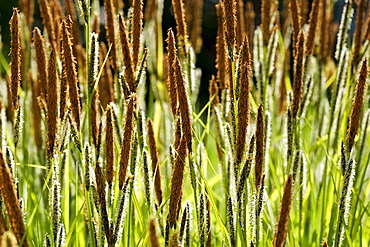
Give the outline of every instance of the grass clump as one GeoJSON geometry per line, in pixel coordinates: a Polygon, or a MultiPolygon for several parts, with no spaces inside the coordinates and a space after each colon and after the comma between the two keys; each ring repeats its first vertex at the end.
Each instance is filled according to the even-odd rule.
{"type": "Polygon", "coordinates": [[[329,19],[334,7],[325,0],[314,0],[311,7],[294,0],[275,2],[263,0],[261,7],[239,0],[221,1],[213,7],[217,15],[216,70],[209,83],[209,95],[199,91],[201,72],[196,66],[196,59],[203,43],[201,39],[203,1],[171,0],[177,28],[162,32],[163,1],[134,0],[125,9],[119,1],[105,0],[102,11],[98,1],[78,1],[64,0],[62,5],[57,1],[39,0],[39,7],[44,26],[43,31],[36,27],[32,29],[33,15],[32,1],[21,1],[20,10],[14,9],[9,24],[11,38],[9,58],[1,56],[0,102],[0,243],[9,246],[316,246],[370,246],[369,183],[370,144],[369,133],[370,99],[368,91],[370,43],[370,15],[365,9],[366,1],[346,1],[339,26],[329,19]],[[351,24],[354,5],[358,5],[353,43],[349,37],[348,28],[351,24]],[[260,8],[262,23],[256,26],[254,8],[260,8]],[[199,105],[198,99],[210,95],[205,105],[199,105]]]}

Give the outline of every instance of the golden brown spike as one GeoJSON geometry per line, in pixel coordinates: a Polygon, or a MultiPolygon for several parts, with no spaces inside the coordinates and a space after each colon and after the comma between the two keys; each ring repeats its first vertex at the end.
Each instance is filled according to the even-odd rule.
{"type": "Polygon", "coordinates": [[[146,3],[145,13],[144,16],[145,22],[148,22],[151,18],[152,20],[153,15],[155,14],[156,6],[156,0],[147,0],[146,3]]]}
{"type": "Polygon", "coordinates": [[[350,153],[355,141],[355,137],[358,131],[358,126],[359,128],[360,121],[362,114],[362,110],[364,103],[364,99],[366,91],[368,74],[368,69],[367,60],[366,57],[363,61],[361,68],[359,72],[359,75],[356,86],[355,93],[353,100],[350,117],[350,123],[347,132],[347,151],[350,153]]]}
{"type": "Polygon", "coordinates": [[[170,227],[174,226],[176,222],[178,217],[179,207],[181,203],[183,184],[184,175],[185,161],[187,154],[187,140],[183,137],[181,141],[178,149],[176,150],[178,155],[177,156],[174,163],[172,175],[170,195],[169,212],[167,216],[167,221],[170,227]]]}
{"type": "Polygon", "coordinates": [[[213,107],[219,104],[220,103],[219,94],[219,88],[216,82],[214,75],[213,74],[210,81],[209,88],[210,100],[213,107]]]}
{"type": "Polygon", "coordinates": [[[355,66],[358,64],[359,56],[362,40],[362,34],[365,18],[366,4],[367,0],[359,0],[357,4],[357,10],[356,27],[354,37],[353,60],[352,58],[353,64],[355,66]]]}
{"type": "Polygon", "coordinates": [[[174,69],[173,64],[175,60],[176,52],[176,48],[174,35],[171,28],[168,31],[168,36],[166,40],[168,44],[167,48],[168,52],[167,60],[168,66],[168,67],[167,88],[169,92],[171,110],[173,115],[175,116],[179,113],[177,113],[178,107],[178,100],[177,89],[175,79],[174,69]]]}
{"type": "Polygon", "coordinates": [[[33,32],[33,42],[35,46],[35,57],[36,59],[38,84],[40,90],[40,94],[36,96],[41,96],[45,98],[46,94],[47,73],[46,64],[47,66],[46,59],[46,53],[45,49],[44,40],[38,27],[35,27],[34,31],[33,32]]]}
{"type": "Polygon", "coordinates": [[[275,232],[273,242],[273,246],[276,247],[283,247],[285,242],[289,220],[289,215],[291,207],[293,192],[293,176],[291,173],[285,183],[283,197],[282,197],[280,209],[279,214],[278,221],[275,228],[275,232]]]}
{"type": "Polygon", "coordinates": [[[229,58],[232,60],[234,59],[234,53],[236,42],[236,29],[235,31],[236,23],[236,0],[227,0],[222,2],[221,6],[223,9],[224,27],[224,31],[227,49],[228,49],[229,58]]]}
{"type": "MultiPolygon", "coordinates": [[[[107,61],[107,62],[103,68],[101,68],[103,71],[100,80],[98,84],[99,94],[99,99],[102,104],[103,108],[107,108],[106,107],[110,102],[114,102],[114,90],[113,86],[114,82],[111,69],[109,65],[109,61],[107,61]]],[[[100,46],[101,56],[99,57],[100,59],[100,66],[103,66],[103,62],[107,54],[107,48],[103,41],[102,43],[101,41],[100,46]]]]}
{"type": "Polygon", "coordinates": [[[21,10],[25,17],[26,23],[29,28],[31,28],[33,20],[34,8],[34,1],[25,0],[21,0],[19,1],[21,10]]]}
{"type": "Polygon", "coordinates": [[[14,7],[12,16],[9,23],[10,25],[10,34],[11,38],[10,49],[11,60],[10,65],[11,75],[11,79],[10,83],[11,87],[12,105],[12,109],[14,110],[18,109],[18,92],[20,84],[21,78],[21,48],[20,33],[19,14],[19,10],[14,7]]]}
{"type": "Polygon", "coordinates": [[[193,48],[195,52],[195,53],[199,53],[201,49],[202,45],[202,36],[201,38],[202,30],[202,26],[203,6],[203,0],[198,0],[193,2],[193,14],[192,27],[190,37],[193,48]]]}
{"type": "Polygon", "coordinates": [[[220,3],[216,5],[217,10],[218,26],[216,42],[216,57],[217,79],[218,83],[219,82],[221,90],[226,88],[226,55],[225,41],[224,34],[223,7],[222,8],[223,3],[221,1],[220,3]]]}
{"type": "Polygon", "coordinates": [[[51,9],[47,0],[40,0],[39,3],[40,13],[43,20],[43,24],[48,34],[49,40],[49,41],[53,47],[56,47],[56,38],[55,33],[54,20],[52,16],[51,9]]]}
{"type": "Polygon", "coordinates": [[[238,46],[242,45],[245,34],[245,27],[244,4],[243,0],[238,0],[236,1],[237,23],[237,29],[236,33],[237,45],[238,46]]]}
{"type": "Polygon", "coordinates": [[[161,179],[161,175],[160,164],[159,155],[155,138],[153,123],[151,119],[149,117],[147,126],[148,132],[148,141],[150,154],[152,162],[152,173],[154,177],[154,184],[156,196],[158,204],[159,205],[161,205],[162,201],[162,196],[161,179]]]}
{"type": "MultiPolygon", "coordinates": [[[[76,124],[78,129],[80,129],[80,115],[81,111],[80,96],[78,84],[78,80],[76,68],[76,60],[73,54],[72,49],[71,35],[69,31],[69,27],[67,25],[65,20],[63,20],[60,27],[60,33],[61,37],[60,37],[62,45],[61,50],[61,58],[63,70],[63,79],[67,84],[69,88],[69,96],[71,103],[71,107],[73,119],[76,124]]],[[[64,110],[65,105],[65,102],[62,102],[64,106],[61,106],[61,111],[64,110]]],[[[62,90],[66,90],[65,85],[63,85],[62,90]]],[[[63,92],[62,91],[62,96],[65,96],[63,92]]]]}
{"type": "Polygon", "coordinates": [[[301,99],[302,95],[303,81],[303,77],[304,69],[303,62],[305,50],[304,44],[305,38],[303,32],[304,31],[300,31],[298,39],[298,42],[296,43],[296,47],[295,68],[294,72],[293,93],[292,114],[293,118],[297,117],[301,99]]]}
{"type": "Polygon", "coordinates": [[[113,181],[114,177],[114,125],[113,120],[114,122],[113,110],[111,105],[108,105],[106,111],[106,139],[105,143],[106,159],[106,178],[109,188],[113,187],[112,186],[113,181]]]}
{"type": "Polygon", "coordinates": [[[109,246],[114,246],[113,241],[113,231],[111,231],[110,226],[107,209],[106,201],[105,184],[104,178],[102,173],[102,169],[99,162],[98,161],[95,167],[95,173],[97,188],[97,192],[101,211],[103,228],[107,239],[108,245],[109,246]]]}
{"type": "Polygon", "coordinates": [[[131,147],[132,137],[134,125],[134,114],[136,106],[136,96],[137,95],[133,94],[128,98],[127,103],[127,108],[125,120],[124,134],[122,139],[120,155],[119,170],[119,188],[121,189],[123,185],[126,178],[126,175],[130,156],[131,152],[131,147]]]}
{"type": "Polygon", "coordinates": [[[194,11],[195,11],[194,7],[195,1],[191,0],[183,0],[183,3],[185,7],[185,19],[188,26],[188,29],[191,33],[192,27],[192,26],[194,15],[194,11]]]}
{"type": "Polygon", "coordinates": [[[139,59],[140,43],[142,30],[143,20],[143,1],[141,0],[132,0],[133,11],[132,18],[132,52],[133,66],[134,70],[136,69],[139,59]]]}
{"type": "MultiPolygon", "coordinates": [[[[54,21],[55,22],[56,22],[55,20],[60,20],[65,18],[64,11],[61,4],[59,0],[49,0],[50,5],[53,11],[54,11],[53,16],[55,18],[54,21]]],[[[59,24],[59,21],[58,22],[59,24]]]]}
{"type": "Polygon", "coordinates": [[[300,8],[297,0],[290,0],[289,5],[290,12],[292,16],[293,35],[293,47],[295,47],[295,44],[298,40],[298,36],[301,29],[301,23],[300,8]]]}
{"type": "Polygon", "coordinates": [[[265,143],[264,142],[265,137],[264,132],[265,131],[264,127],[264,118],[263,107],[261,103],[258,109],[256,128],[256,145],[255,166],[255,187],[257,191],[259,191],[262,183],[263,172],[264,154],[265,143]]]}
{"type": "MultiPolygon", "coordinates": [[[[62,77],[61,79],[60,86],[60,119],[64,119],[66,110],[68,93],[68,86],[66,78],[62,77]]],[[[65,73],[65,69],[66,68],[62,67],[62,74],[65,73]]]]}
{"type": "MultiPolygon", "coordinates": [[[[63,0],[66,12],[66,15],[71,17],[73,23],[78,23],[77,20],[76,16],[75,5],[73,0],[63,0]]],[[[72,25],[73,42],[76,46],[76,44],[80,44],[80,37],[78,25],[72,25]]]]}
{"type": "Polygon", "coordinates": [[[318,16],[320,4],[320,0],[314,0],[312,4],[312,8],[311,10],[309,22],[310,24],[307,36],[306,43],[306,50],[307,54],[312,55],[314,54],[315,48],[315,44],[316,32],[318,20],[318,16]]]}
{"type": "Polygon", "coordinates": [[[19,244],[20,244],[23,237],[23,242],[22,246],[27,247],[29,246],[27,240],[27,236],[24,236],[25,232],[25,226],[23,221],[23,217],[16,191],[13,179],[10,171],[8,166],[6,165],[4,157],[2,152],[0,149],[0,187],[1,193],[3,197],[6,210],[8,215],[10,226],[19,244]]]}
{"type": "Polygon", "coordinates": [[[301,15],[302,19],[301,22],[302,24],[307,22],[307,18],[309,11],[309,5],[310,1],[308,0],[301,0],[303,1],[299,1],[301,11],[301,15]]]}
{"type": "Polygon", "coordinates": [[[329,37],[328,36],[328,31],[329,24],[327,16],[327,0],[322,0],[321,3],[321,15],[320,34],[320,58],[323,60],[325,60],[327,56],[328,42],[329,37]]]}
{"type": "Polygon", "coordinates": [[[263,42],[266,46],[268,44],[270,33],[270,28],[269,30],[271,20],[271,16],[272,0],[262,0],[261,12],[262,26],[262,30],[263,42]]]}
{"type": "Polygon", "coordinates": [[[238,166],[241,162],[245,151],[246,136],[248,127],[250,102],[249,103],[250,85],[251,70],[250,63],[250,54],[248,40],[246,36],[245,36],[242,47],[241,54],[241,66],[240,85],[240,94],[238,102],[238,129],[236,143],[235,158],[235,162],[238,166]]]}
{"type": "Polygon", "coordinates": [[[133,61],[131,52],[131,48],[128,37],[125,22],[122,16],[120,14],[119,19],[119,32],[122,50],[123,57],[123,63],[125,67],[125,74],[124,72],[125,79],[130,91],[129,93],[131,93],[135,92],[135,79],[133,61]]]}
{"type": "Polygon", "coordinates": [[[106,21],[105,30],[106,28],[108,44],[112,44],[111,53],[110,51],[111,62],[112,68],[116,70],[118,61],[117,56],[116,45],[115,36],[116,36],[114,16],[115,10],[112,0],[104,0],[105,11],[106,21]]]}
{"type": "Polygon", "coordinates": [[[253,47],[253,41],[255,26],[255,15],[254,6],[252,2],[248,2],[246,3],[245,14],[245,23],[247,23],[246,28],[246,33],[247,33],[250,46],[251,47],[253,47]]]}
{"type": "Polygon", "coordinates": [[[175,60],[173,65],[175,72],[175,76],[177,85],[179,105],[179,111],[180,113],[182,126],[183,134],[187,142],[187,147],[190,155],[192,152],[192,115],[189,96],[188,95],[186,82],[184,77],[182,73],[182,69],[180,63],[180,62],[177,56],[175,56],[175,60]]]}
{"type": "Polygon", "coordinates": [[[159,239],[157,234],[156,229],[155,219],[151,219],[149,223],[149,237],[151,245],[151,247],[160,247],[159,239]]]}
{"type": "Polygon", "coordinates": [[[58,126],[59,115],[58,112],[58,90],[57,73],[55,53],[53,49],[50,55],[48,69],[47,93],[46,101],[47,105],[47,157],[52,158],[54,154],[54,149],[55,145],[58,126]]]}
{"type": "Polygon", "coordinates": [[[181,48],[181,52],[185,54],[187,54],[186,48],[186,44],[188,36],[187,31],[187,25],[185,16],[185,12],[183,2],[183,0],[172,0],[172,3],[174,11],[177,28],[177,31],[178,41],[181,48]]]}

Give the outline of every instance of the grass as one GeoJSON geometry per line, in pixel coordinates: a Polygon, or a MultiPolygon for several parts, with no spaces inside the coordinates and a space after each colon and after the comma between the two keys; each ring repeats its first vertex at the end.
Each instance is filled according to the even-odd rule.
{"type": "Polygon", "coordinates": [[[275,3],[262,1],[262,26],[244,22],[255,15],[245,11],[251,4],[239,0],[217,3],[218,29],[216,62],[217,73],[210,83],[208,103],[201,107],[196,100],[205,95],[199,92],[201,72],[196,66],[196,52],[201,50],[201,38],[187,35],[200,35],[202,16],[195,8],[204,5],[190,1],[172,0],[178,32],[161,33],[163,2],[134,0],[128,13],[113,0],[105,0],[106,10],[100,10],[98,1],[65,1],[77,14],[63,8],[58,1],[39,0],[42,4],[41,15],[51,21],[41,35],[46,64],[40,63],[42,52],[36,51],[31,28],[34,12],[21,0],[20,10],[14,9],[11,23],[11,51],[9,57],[1,55],[0,103],[0,188],[2,195],[0,222],[1,246],[7,241],[24,246],[317,246],[370,246],[370,184],[369,91],[366,84],[369,80],[370,30],[370,16],[364,9],[358,8],[354,42],[350,38],[347,30],[353,20],[350,13],[356,3],[346,2],[339,28],[329,18],[334,6],[315,0],[311,9],[293,0],[281,2],[283,9],[280,13],[275,3]],[[107,42],[96,18],[105,14],[114,18],[107,18],[107,42]],[[75,37],[79,26],[83,27],[83,35],[75,37]],[[40,71],[47,75],[46,81],[40,80],[40,71]],[[317,5],[327,7],[322,12],[317,5]]]}

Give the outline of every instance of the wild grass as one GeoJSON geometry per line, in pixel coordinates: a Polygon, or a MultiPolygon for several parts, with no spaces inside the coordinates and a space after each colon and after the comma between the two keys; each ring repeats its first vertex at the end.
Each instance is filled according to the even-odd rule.
{"type": "Polygon", "coordinates": [[[370,246],[370,180],[369,95],[370,15],[365,0],[345,2],[339,26],[331,20],[334,4],[326,0],[314,0],[309,7],[307,1],[286,0],[280,3],[263,0],[261,7],[242,0],[221,1],[213,7],[218,16],[216,47],[216,73],[209,82],[209,98],[204,106],[196,102],[201,97],[208,97],[200,90],[201,69],[196,68],[196,56],[201,50],[202,1],[171,0],[177,27],[162,33],[163,0],[132,0],[127,12],[119,1],[104,0],[104,13],[100,13],[99,1],[81,0],[48,1],[40,0],[38,5],[44,25],[42,29],[32,27],[34,12],[34,1],[20,1],[20,10],[14,9],[9,25],[11,40],[9,57],[1,55],[0,102],[0,240],[2,246],[106,246],[320,246],[370,246]],[[256,25],[254,9],[261,8],[261,24],[256,25]],[[356,27],[353,40],[347,30],[354,20],[356,27]],[[352,14],[357,4],[357,16],[352,14]]]}

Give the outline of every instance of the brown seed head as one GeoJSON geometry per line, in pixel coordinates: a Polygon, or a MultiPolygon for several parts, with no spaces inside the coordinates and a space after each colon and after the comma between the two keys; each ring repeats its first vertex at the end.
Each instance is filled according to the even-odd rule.
{"type": "Polygon", "coordinates": [[[47,106],[47,157],[51,159],[54,154],[54,149],[57,136],[58,122],[59,122],[58,99],[59,98],[58,91],[57,71],[56,64],[56,59],[54,50],[52,50],[50,55],[48,69],[47,92],[46,102],[47,106]]]}
{"type": "Polygon", "coordinates": [[[109,44],[112,44],[111,53],[110,51],[111,59],[111,64],[114,69],[117,68],[118,59],[117,58],[116,43],[115,39],[116,35],[115,27],[116,27],[114,22],[115,16],[114,18],[115,9],[112,0],[104,0],[106,23],[105,27],[107,34],[107,39],[109,44]]]}
{"type": "Polygon", "coordinates": [[[178,99],[177,90],[174,71],[173,62],[174,64],[176,53],[176,48],[174,35],[172,31],[172,29],[169,29],[167,35],[168,33],[168,36],[166,40],[168,44],[167,48],[168,52],[167,60],[168,62],[168,71],[167,84],[167,88],[169,92],[171,107],[172,114],[175,116],[179,113],[177,112],[178,108],[178,99]]]}
{"type": "Polygon", "coordinates": [[[366,0],[359,0],[357,4],[357,8],[356,27],[354,37],[353,60],[352,58],[353,64],[353,65],[357,65],[358,63],[360,51],[362,40],[362,35],[365,18],[366,8],[366,0]]]}
{"type": "Polygon", "coordinates": [[[329,38],[328,33],[329,22],[327,16],[327,0],[322,0],[320,10],[321,8],[321,14],[320,33],[320,55],[321,59],[325,59],[327,55],[327,51],[325,51],[329,48],[327,47],[329,38]]]}
{"type": "Polygon", "coordinates": [[[253,2],[248,2],[246,3],[245,14],[245,23],[248,23],[248,25],[246,25],[246,30],[248,38],[250,45],[250,47],[253,47],[253,41],[255,26],[255,14],[253,2]]]}
{"type": "Polygon", "coordinates": [[[236,9],[237,23],[236,34],[237,46],[243,45],[242,44],[245,34],[245,23],[244,8],[244,4],[243,0],[237,0],[236,3],[236,9]]]}
{"type": "Polygon", "coordinates": [[[125,71],[124,75],[125,79],[130,91],[131,94],[135,91],[134,84],[135,86],[135,81],[134,68],[133,61],[131,53],[131,47],[129,41],[127,32],[125,22],[122,16],[120,14],[119,19],[119,32],[122,49],[123,59],[123,63],[125,67],[125,71]]]}
{"type": "Polygon", "coordinates": [[[19,2],[22,13],[24,13],[25,18],[27,26],[30,27],[31,27],[33,21],[34,7],[35,4],[34,1],[22,0],[19,1],[19,2]]]}
{"type": "MultiPolygon", "coordinates": [[[[75,9],[75,5],[73,0],[64,0],[63,2],[65,7],[66,13],[67,16],[71,16],[73,23],[77,23],[76,13],[75,9]]],[[[80,37],[78,25],[72,25],[73,43],[75,44],[79,44],[80,42],[80,37]]]]}
{"type": "Polygon", "coordinates": [[[192,151],[192,114],[190,104],[190,102],[187,90],[187,84],[183,75],[181,66],[178,58],[176,55],[175,60],[173,65],[175,74],[175,78],[177,85],[179,105],[179,111],[180,113],[182,126],[183,134],[187,142],[187,146],[189,153],[189,155],[192,151]]]}
{"type": "Polygon", "coordinates": [[[306,50],[307,54],[312,55],[314,54],[315,48],[315,41],[316,31],[317,27],[319,10],[320,4],[320,0],[314,0],[312,4],[312,8],[311,10],[309,22],[310,24],[307,36],[306,46],[306,50]]]}
{"type": "Polygon", "coordinates": [[[161,179],[161,175],[160,164],[159,155],[156,143],[153,125],[152,121],[149,117],[147,126],[148,132],[148,141],[150,154],[152,162],[152,173],[154,177],[154,184],[158,205],[161,205],[162,201],[162,196],[161,179]]]}
{"type": "Polygon", "coordinates": [[[301,99],[302,98],[303,78],[304,69],[303,62],[305,50],[304,44],[305,38],[303,32],[304,31],[300,31],[298,39],[298,41],[296,44],[296,50],[295,65],[294,76],[293,93],[292,114],[293,118],[296,118],[298,113],[299,108],[301,99]]]}
{"type": "Polygon", "coordinates": [[[265,45],[267,45],[269,40],[270,32],[270,28],[271,16],[272,0],[262,0],[261,12],[262,24],[262,31],[263,41],[265,45]]]}
{"type": "Polygon", "coordinates": [[[25,232],[25,228],[23,220],[23,217],[16,191],[14,183],[11,172],[10,172],[9,168],[6,164],[2,151],[0,149],[0,188],[3,198],[6,210],[8,215],[10,226],[18,242],[18,244],[21,243],[23,237],[23,246],[28,247],[27,237],[24,236],[25,232]]]}
{"type": "Polygon", "coordinates": [[[153,16],[154,16],[156,8],[156,0],[147,0],[146,3],[145,12],[144,16],[145,22],[149,22],[150,18],[151,20],[153,16]]]}
{"type": "Polygon", "coordinates": [[[128,167],[131,150],[131,146],[133,130],[134,126],[134,114],[136,106],[136,94],[133,94],[128,98],[127,103],[127,108],[125,120],[124,134],[122,139],[120,155],[119,170],[119,188],[122,188],[124,182],[126,178],[127,169],[128,167]]]}
{"type": "Polygon", "coordinates": [[[220,103],[219,94],[219,88],[215,79],[214,75],[212,75],[209,85],[209,88],[210,100],[213,107],[219,104],[220,103]]]}
{"type": "Polygon", "coordinates": [[[235,31],[236,23],[236,0],[224,0],[221,5],[223,9],[224,19],[224,29],[226,44],[228,51],[230,59],[233,60],[234,55],[234,51],[236,43],[236,29],[235,31]]]}
{"type": "Polygon", "coordinates": [[[141,35],[142,31],[143,19],[143,1],[141,0],[132,0],[133,12],[131,22],[132,20],[132,51],[133,65],[134,69],[136,68],[139,60],[140,42],[141,35]]]}
{"type": "Polygon", "coordinates": [[[10,34],[11,38],[10,45],[10,49],[11,61],[10,65],[11,77],[11,87],[12,105],[12,109],[14,110],[18,109],[18,92],[21,79],[21,48],[20,33],[19,14],[19,10],[14,7],[12,16],[9,23],[10,27],[10,34]]]}
{"type": "Polygon", "coordinates": [[[273,246],[276,247],[283,247],[285,242],[289,220],[289,215],[291,207],[293,191],[293,176],[291,173],[285,183],[283,197],[282,197],[280,209],[279,214],[278,221],[275,228],[275,232],[273,242],[273,246]]]}
{"type": "Polygon", "coordinates": [[[39,87],[40,91],[40,95],[37,95],[36,97],[41,95],[41,96],[45,98],[46,93],[47,73],[46,64],[47,66],[46,59],[46,54],[43,36],[42,36],[40,31],[38,27],[35,27],[33,33],[33,42],[35,46],[35,54],[37,69],[37,79],[38,77],[37,83],[39,87]]]}
{"type": "Polygon", "coordinates": [[[114,175],[114,125],[113,121],[114,121],[112,105],[108,105],[106,111],[106,140],[105,145],[106,157],[106,177],[109,188],[110,187],[112,186],[114,175]]]}
{"type": "Polygon", "coordinates": [[[105,109],[109,102],[114,102],[114,88],[113,86],[114,82],[112,74],[112,71],[109,65],[109,60],[102,69],[102,66],[105,58],[107,54],[107,48],[103,41],[100,44],[101,57],[100,55],[100,67],[103,71],[98,84],[99,94],[99,99],[105,109]]]}
{"type": "Polygon", "coordinates": [[[300,11],[300,7],[297,0],[290,0],[289,5],[290,12],[292,16],[293,35],[293,47],[295,47],[294,43],[295,44],[297,42],[299,33],[301,29],[301,20],[300,11]]]}
{"type": "Polygon", "coordinates": [[[223,2],[220,2],[220,3],[216,5],[217,11],[218,24],[218,28],[216,42],[216,57],[217,79],[218,83],[219,82],[221,90],[226,88],[226,59],[227,57],[225,45],[224,31],[223,6],[222,8],[223,2]]]}
{"type": "Polygon", "coordinates": [[[54,20],[52,14],[50,4],[47,0],[40,0],[39,3],[40,13],[43,20],[43,24],[48,34],[50,44],[55,48],[56,48],[56,36],[55,32],[56,32],[54,24],[54,20]]]}
{"type": "Polygon", "coordinates": [[[247,37],[245,36],[241,52],[241,62],[240,60],[241,65],[240,86],[240,93],[238,103],[238,131],[237,135],[236,144],[235,163],[239,164],[241,163],[245,149],[246,137],[248,127],[250,107],[249,95],[250,93],[250,81],[251,73],[250,56],[249,45],[247,37]]]}
{"type": "Polygon", "coordinates": [[[181,204],[183,181],[184,171],[185,165],[185,161],[187,154],[187,140],[183,137],[180,144],[178,149],[176,150],[178,155],[175,160],[172,175],[170,195],[169,212],[167,218],[167,222],[169,223],[170,227],[174,226],[178,217],[179,207],[181,204]]]}
{"type": "MultiPolygon", "coordinates": [[[[80,118],[81,108],[79,88],[78,86],[77,67],[75,56],[73,55],[71,37],[69,30],[70,27],[67,24],[65,20],[63,20],[60,26],[60,37],[62,45],[61,48],[61,55],[63,79],[67,84],[69,88],[69,96],[71,103],[71,107],[73,119],[76,123],[78,130],[80,127],[80,118]]],[[[63,85],[61,89],[66,91],[66,85],[63,85]]],[[[63,109],[64,109],[66,103],[62,102],[60,103],[64,104],[63,109]]],[[[62,91],[62,97],[65,96],[62,91]]]]}
{"type": "Polygon", "coordinates": [[[256,128],[256,145],[255,166],[255,187],[257,191],[259,191],[261,186],[263,170],[264,156],[264,150],[265,146],[264,139],[265,139],[264,130],[265,126],[264,125],[264,118],[263,107],[261,103],[258,109],[256,128]]]}
{"type": "Polygon", "coordinates": [[[103,229],[107,238],[108,246],[114,246],[112,242],[113,240],[113,233],[110,228],[110,225],[108,216],[106,198],[105,187],[105,183],[103,175],[101,166],[99,162],[97,162],[95,166],[95,173],[97,189],[98,198],[100,206],[102,218],[103,229]]]}
{"type": "Polygon", "coordinates": [[[184,0],[172,0],[172,3],[174,11],[177,28],[177,33],[179,44],[181,48],[181,52],[185,54],[187,54],[186,48],[186,44],[188,36],[187,31],[187,26],[183,1],[184,0]]]}
{"type": "Polygon", "coordinates": [[[364,99],[367,85],[368,71],[367,61],[366,57],[363,61],[362,66],[359,72],[359,75],[356,86],[355,93],[353,100],[350,117],[350,123],[347,132],[347,151],[350,152],[354,144],[356,134],[357,134],[360,121],[362,114],[362,110],[364,103],[364,99]]]}
{"type": "Polygon", "coordinates": [[[190,35],[191,42],[194,49],[195,53],[199,53],[201,49],[202,45],[202,39],[201,35],[202,33],[202,25],[203,5],[203,0],[199,0],[197,1],[193,1],[192,16],[193,14],[192,26],[191,30],[190,35]]]}
{"type": "Polygon", "coordinates": [[[159,239],[157,234],[156,229],[155,219],[152,218],[149,223],[149,234],[150,232],[149,236],[151,245],[151,247],[160,247],[159,239]]]}

